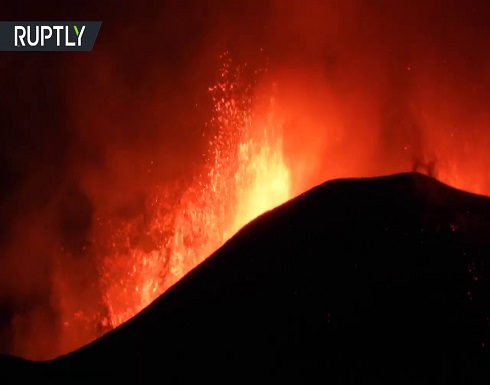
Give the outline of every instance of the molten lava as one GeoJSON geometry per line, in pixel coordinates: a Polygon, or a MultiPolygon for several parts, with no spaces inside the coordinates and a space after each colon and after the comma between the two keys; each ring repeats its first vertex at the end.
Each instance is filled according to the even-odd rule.
{"type": "Polygon", "coordinates": [[[103,324],[112,328],[124,322],[136,314],[219,247],[247,222],[291,198],[290,173],[283,157],[281,123],[274,114],[273,98],[268,101],[266,116],[257,116],[254,112],[253,86],[243,75],[243,67],[234,67],[228,56],[223,55],[224,62],[219,83],[210,89],[215,104],[214,117],[210,123],[215,133],[210,141],[204,169],[185,190],[175,204],[170,203],[169,192],[165,186],[156,187],[148,206],[149,214],[144,224],[127,223],[113,237],[112,254],[100,255],[100,276],[104,302],[109,310],[108,317],[103,319],[103,324]],[[146,246],[132,245],[131,238],[138,232],[143,232],[148,241],[146,246]]]}

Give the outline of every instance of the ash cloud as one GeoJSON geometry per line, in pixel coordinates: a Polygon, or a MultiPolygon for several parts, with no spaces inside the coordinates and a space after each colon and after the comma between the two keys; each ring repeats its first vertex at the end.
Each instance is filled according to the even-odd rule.
{"type": "Polygon", "coordinates": [[[102,305],[97,280],[96,252],[89,247],[100,216],[122,222],[142,215],[149,190],[158,184],[185,186],[200,166],[208,141],[205,125],[212,111],[207,88],[214,84],[220,64],[218,54],[228,49],[236,62],[248,62],[252,67],[263,65],[260,48],[269,59],[269,71],[257,93],[266,92],[269,83],[276,83],[278,108],[284,121],[285,150],[292,173],[295,193],[334,177],[369,176],[410,170],[416,161],[424,163],[436,159],[436,167],[448,178],[456,173],[477,176],[463,180],[469,188],[490,188],[482,166],[488,159],[486,143],[490,140],[488,106],[490,83],[488,46],[490,6],[484,1],[432,1],[420,3],[400,1],[217,1],[152,1],[143,7],[136,3],[106,2],[52,3],[52,7],[35,3],[13,4],[5,12],[4,20],[70,19],[103,20],[102,27],[92,53],[40,54],[5,54],[0,57],[1,80],[0,107],[0,179],[0,351],[43,359],[76,346],[104,330],[79,328],[79,340],[63,335],[62,317],[83,308],[87,315],[106,311],[102,305]]]}

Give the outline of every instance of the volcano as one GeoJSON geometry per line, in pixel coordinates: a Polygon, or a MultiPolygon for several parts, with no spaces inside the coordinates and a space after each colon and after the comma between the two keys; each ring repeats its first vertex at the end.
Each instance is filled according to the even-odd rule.
{"type": "Polygon", "coordinates": [[[249,223],[219,249],[136,316],[89,345],[52,361],[34,362],[4,356],[0,363],[2,373],[18,380],[25,375],[66,383],[91,380],[132,380],[138,383],[152,383],[157,379],[168,384],[195,381],[308,381],[349,384],[371,383],[398,384],[488,383],[490,371],[490,291],[487,266],[490,253],[490,199],[455,189],[420,173],[403,173],[384,177],[334,180],[319,185],[249,223]]]}

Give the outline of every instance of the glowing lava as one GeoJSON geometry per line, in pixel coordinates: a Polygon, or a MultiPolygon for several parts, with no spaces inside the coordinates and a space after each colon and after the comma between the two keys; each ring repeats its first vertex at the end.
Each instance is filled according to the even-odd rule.
{"type": "Polygon", "coordinates": [[[149,219],[142,225],[129,224],[113,238],[113,254],[101,256],[100,271],[104,301],[110,312],[104,323],[113,328],[126,321],[147,305],[219,247],[247,222],[291,198],[290,185],[290,172],[285,163],[282,150],[282,131],[281,122],[275,118],[273,100],[269,100],[265,116],[255,116],[254,111],[253,84],[242,76],[244,67],[234,67],[228,56],[224,55],[220,81],[210,89],[215,105],[214,117],[210,123],[215,133],[209,144],[209,149],[204,170],[185,191],[176,204],[170,204],[165,187],[156,188],[149,206],[149,219]],[[146,247],[132,246],[131,238],[135,232],[142,232],[149,241],[146,247]]]}

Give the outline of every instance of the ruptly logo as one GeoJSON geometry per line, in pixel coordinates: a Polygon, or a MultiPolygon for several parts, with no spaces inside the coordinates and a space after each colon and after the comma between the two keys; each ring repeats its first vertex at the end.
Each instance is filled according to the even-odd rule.
{"type": "Polygon", "coordinates": [[[101,26],[102,22],[98,21],[91,21],[89,22],[0,22],[0,51],[91,51],[101,26]]]}

